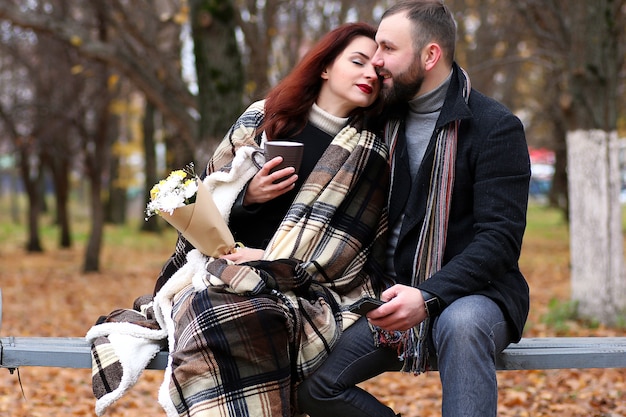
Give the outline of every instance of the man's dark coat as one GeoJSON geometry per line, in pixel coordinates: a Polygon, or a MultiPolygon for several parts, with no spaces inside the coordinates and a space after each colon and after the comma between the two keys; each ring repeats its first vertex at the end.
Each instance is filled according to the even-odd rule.
{"type": "Polygon", "coordinates": [[[466,104],[461,91],[465,79],[455,63],[451,82],[433,135],[416,178],[411,179],[403,128],[398,141],[390,208],[390,224],[394,224],[401,214],[405,214],[394,259],[398,283],[410,284],[415,262],[415,251],[426,208],[426,200],[434,157],[434,139],[438,131],[451,121],[460,119],[454,184],[444,258],[444,266],[440,270],[418,287],[436,296],[446,305],[461,297],[472,294],[482,294],[494,300],[503,310],[511,326],[513,339],[520,339],[529,309],[529,288],[518,266],[526,218],[530,173],[529,155],[523,127],[519,119],[502,105],[473,89],[466,104]]]}

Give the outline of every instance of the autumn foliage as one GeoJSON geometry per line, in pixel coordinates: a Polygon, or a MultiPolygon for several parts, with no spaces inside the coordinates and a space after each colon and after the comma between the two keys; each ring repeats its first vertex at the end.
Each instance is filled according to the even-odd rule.
{"type": "MultiPolygon", "coordinates": [[[[80,273],[83,248],[64,250],[49,249],[43,254],[26,254],[19,246],[20,235],[0,240],[0,286],[3,296],[2,336],[83,336],[99,316],[121,307],[130,307],[135,296],[152,292],[154,280],[173,247],[174,233],[169,231],[163,235],[141,234],[135,231],[117,241],[109,241],[118,231],[108,229],[102,263],[102,273],[85,275],[80,273]]],[[[626,416],[626,373],[622,370],[567,370],[499,372],[499,416],[524,417],[561,416],[576,417],[609,417],[626,416]]],[[[576,336],[624,336],[625,330],[604,328],[576,321],[566,315],[559,315],[559,306],[567,305],[569,298],[569,257],[566,227],[558,217],[542,218],[543,224],[529,227],[520,264],[531,286],[531,311],[525,336],[532,337],[561,335],[576,336]]],[[[0,369],[0,417],[94,416],[94,398],[91,392],[91,371],[87,369],[24,368],[11,375],[7,369],[0,369]]],[[[440,416],[441,390],[437,371],[417,377],[396,373],[382,375],[362,385],[406,417],[440,416]]],[[[132,390],[108,410],[107,417],[165,416],[157,401],[157,391],[162,379],[162,371],[146,371],[132,390]]]]}

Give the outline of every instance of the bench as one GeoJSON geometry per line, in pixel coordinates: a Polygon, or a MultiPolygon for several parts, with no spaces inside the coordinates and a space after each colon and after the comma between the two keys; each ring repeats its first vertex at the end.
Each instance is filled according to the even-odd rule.
{"type": "MultiPolygon", "coordinates": [[[[548,337],[544,338],[524,338],[518,343],[510,345],[497,359],[497,370],[516,370],[586,368],[626,368],[626,337],[548,337]]],[[[83,337],[0,337],[0,367],[14,370],[21,367],[32,366],[72,368],[91,368],[90,347],[83,337]]],[[[169,352],[161,350],[149,365],[147,369],[165,369],[169,352]]]]}
{"type": "MultiPolygon", "coordinates": [[[[543,337],[541,338],[524,338],[518,343],[512,344],[503,351],[497,359],[497,370],[534,370],[545,369],[626,368],[626,337],[543,337]]],[[[12,372],[17,368],[30,366],[73,368],[91,368],[90,345],[81,337],[10,337],[0,337],[0,368],[7,368],[12,372]]],[[[149,365],[148,369],[164,369],[167,365],[168,351],[160,351],[149,365]]],[[[0,330],[2,321],[2,295],[0,290],[0,330]]]]}

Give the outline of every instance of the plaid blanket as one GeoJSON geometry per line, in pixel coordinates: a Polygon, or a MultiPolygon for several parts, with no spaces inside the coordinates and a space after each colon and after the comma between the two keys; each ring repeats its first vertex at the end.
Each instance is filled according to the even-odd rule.
{"type": "MultiPolygon", "coordinates": [[[[159,400],[169,416],[290,416],[298,413],[292,398],[295,386],[324,360],[344,330],[359,317],[341,309],[364,295],[372,295],[384,284],[373,278],[382,277],[381,258],[386,228],[385,207],[388,181],[387,148],[375,135],[356,124],[345,128],[337,135],[304,184],[260,261],[237,265],[225,260],[208,258],[179,240],[177,251],[163,269],[154,300],[154,312],[161,329],[166,330],[170,354],[169,363],[159,395],[159,400]]],[[[207,172],[227,172],[238,167],[231,163],[239,148],[260,145],[256,130],[263,117],[263,107],[261,101],[249,108],[234,125],[208,165],[207,172]]]]}
{"type": "Polygon", "coordinates": [[[95,325],[87,332],[86,340],[91,343],[92,365],[92,384],[93,392],[96,398],[95,412],[99,416],[103,415],[108,407],[124,395],[124,393],[134,385],[150,361],[160,350],[166,346],[165,342],[167,335],[166,331],[160,327],[153,313],[153,297],[147,295],[136,298],[132,309],[119,309],[112,312],[107,316],[100,317],[95,325]]]}

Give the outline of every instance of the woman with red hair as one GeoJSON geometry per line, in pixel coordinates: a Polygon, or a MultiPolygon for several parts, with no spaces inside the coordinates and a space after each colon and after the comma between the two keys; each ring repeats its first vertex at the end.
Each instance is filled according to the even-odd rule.
{"type": "MultiPolygon", "coordinates": [[[[380,86],[376,72],[369,61],[376,45],[372,38],[375,33],[370,25],[363,23],[354,23],[339,27],[318,41],[296,67],[267,95],[265,100],[252,105],[239,121],[252,115],[264,118],[258,130],[268,140],[286,140],[304,143],[304,157],[297,175],[289,168],[282,171],[269,174],[281,161],[277,159],[268,162],[250,182],[233,207],[230,216],[230,227],[236,240],[254,248],[265,248],[297,193],[332,140],[352,119],[351,124],[363,123],[366,112],[373,113],[380,86]],[[289,174],[283,182],[274,183],[289,174]]],[[[261,255],[246,249],[225,257],[234,261],[257,259],[261,255]]],[[[214,170],[221,153],[219,149],[208,167],[214,170]]],[[[233,145],[230,140],[222,149],[229,153],[233,145]]],[[[229,138],[236,136],[236,132],[231,131],[229,138]]],[[[239,129],[236,123],[233,129],[239,129]]]]}
{"type": "Polygon", "coordinates": [[[158,325],[167,331],[170,356],[159,398],[168,416],[240,416],[285,417],[296,415],[295,387],[323,362],[345,329],[359,318],[345,307],[365,296],[376,296],[385,285],[382,280],[386,204],[388,184],[388,149],[378,135],[368,127],[381,85],[371,60],[376,50],[375,28],[365,23],[351,23],[335,29],[321,39],[282,82],[262,100],[251,105],[232,126],[208,164],[204,181],[213,191],[213,197],[237,241],[246,246],[218,259],[204,256],[180,235],[177,249],[163,269],[155,287],[154,310],[158,325]],[[261,154],[265,141],[282,140],[304,143],[304,157],[297,175],[292,167],[270,172],[282,161],[280,156],[265,162],[261,154]]]}

